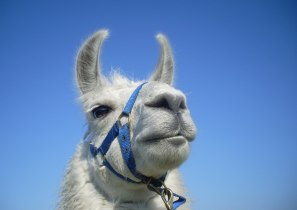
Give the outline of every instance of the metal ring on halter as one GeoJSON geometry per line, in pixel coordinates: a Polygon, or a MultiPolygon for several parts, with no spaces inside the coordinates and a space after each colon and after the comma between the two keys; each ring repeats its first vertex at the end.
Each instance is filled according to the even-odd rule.
{"type": "Polygon", "coordinates": [[[155,192],[159,195],[160,195],[165,205],[167,210],[172,210],[173,208],[173,203],[174,195],[171,189],[168,188],[163,181],[159,180],[158,180],[161,184],[160,188],[155,186],[151,183],[153,179],[151,178],[146,182],[148,183],[145,183],[149,189],[155,192]]]}
{"type": "Polygon", "coordinates": [[[119,127],[121,127],[128,123],[129,128],[130,127],[130,123],[131,123],[130,119],[130,115],[128,114],[121,113],[121,114],[118,118],[117,122],[118,122],[119,127]],[[125,118],[127,118],[126,121],[121,121],[125,118]]]}
{"type": "Polygon", "coordinates": [[[166,187],[161,191],[161,197],[167,209],[168,210],[172,210],[173,208],[173,203],[174,195],[171,189],[170,189],[166,187]]]}
{"type": "Polygon", "coordinates": [[[160,187],[157,187],[152,184],[151,185],[152,178],[150,178],[147,183],[146,182],[148,188],[153,191],[160,195],[165,205],[167,210],[172,210],[173,208],[174,195],[171,189],[168,188],[163,181],[159,180],[157,181],[160,181],[161,185],[160,187]]]}

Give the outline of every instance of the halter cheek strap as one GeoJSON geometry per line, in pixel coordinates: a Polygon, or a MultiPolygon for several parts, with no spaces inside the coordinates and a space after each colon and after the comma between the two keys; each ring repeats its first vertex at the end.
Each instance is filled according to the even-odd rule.
{"type": "Polygon", "coordinates": [[[115,175],[121,179],[126,181],[130,183],[139,184],[146,184],[149,190],[153,191],[160,195],[165,205],[168,210],[174,210],[187,201],[184,197],[174,193],[165,185],[164,181],[166,177],[166,173],[158,179],[152,177],[148,177],[142,174],[136,170],[136,165],[134,157],[132,150],[130,138],[130,128],[129,117],[135,102],[140,91],[142,86],[147,83],[143,83],[134,90],[122,112],[115,124],[112,127],[103,141],[100,147],[96,148],[91,142],[90,147],[90,152],[95,158],[98,153],[102,154],[103,160],[103,164],[115,175]],[[109,149],[111,144],[117,137],[120,145],[122,156],[127,166],[132,174],[141,181],[136,181],[129,178],[117,172],[107,160],[106,158],[106,154],[109,149]],[[124,124],[121,124],[121,118],[127,118],[128,122],[124,124]]]}

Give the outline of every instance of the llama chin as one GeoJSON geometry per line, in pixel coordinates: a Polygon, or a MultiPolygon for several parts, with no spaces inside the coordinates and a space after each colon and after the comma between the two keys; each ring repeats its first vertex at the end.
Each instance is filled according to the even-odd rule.
{"type": "MultiPolygon", "coordinates": [[[[101,72],[99,56],[102,43],[108,35],[108,30],[100,30],[92,35],[83,45],[78,53],[76,65],[76,73],[77,83],[80,93],[80,97],[86,116],[88,127],[85,140],[80,143],[70,163],[62,185],[61,197],[58,208],[59,210],[110,209],[116,209],[120,210],[129,209],[147,210],[176,209],[172,207],[173,200],[177,202],[186,192],[184,188],[177,168],[187,159],[189,155],[191,142],[195,139],[196,129],[187,106],[186,97],[180,90],[175,89],[172,85],[174,74],[174,61],[168,39],[160,33],[156,37],[161,46],[161,53],[158,65],[155,71],[145,84],[141,81],[132,81],[116,73],[109,79],[104,77],[101,72]],[[164,204],[162,200],[169,198],[164,204]],[[125,148],[129,152],[125,155],[125,148]],[[150,188],[156,187],[155,191],[150,188]],[[125,133],[121,133],[124,128],[125,133]],[[125,111],[128,107],[129,112],[125,111]],[[174,199],[170,200],[171,195],[174,199]]],[[[189,209],[189,202],[178,209],[189,209]]]]}

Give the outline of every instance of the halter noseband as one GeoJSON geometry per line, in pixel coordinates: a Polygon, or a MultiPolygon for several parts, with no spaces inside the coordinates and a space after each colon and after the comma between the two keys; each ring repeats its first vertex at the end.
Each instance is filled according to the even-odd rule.
{"type": "Polygon", "coordinates": [[[137,184],[146,184],[149,190],[153,191],[160,195],[167,209],[168,210],[174,210],[186,202],[185,198],[172,192],[164,183],[167,173],[158,179],[152,177],[148,177],[142,174],[136,170],[136,166],[135,161],[133,154],[131,145],[129,129],[130,129],[129,117],[135,102],[140,91],[142,86],[147,83],[143,83],[136,88],[130,97],[127,103],[118,119],[114,124],[103,141],[100,147],[95,147],[94,144],[90,143],[90,152],[95,158],[98,153],[102,154],[103,160],[103,164],[115,175],[121,179],[127,182],[137,184]],[[109,149],[112,142],[118,135],[118,138],[121,150],[122,156],[126,164],[130,171],[139,181],[135,181],[117,172],[106,159],[106,154],[109,149]],[[128,122],[122,124],[122,119],[127,118],[128,122]],[[178,198],[174,202],[174,197],[178,198]]]}

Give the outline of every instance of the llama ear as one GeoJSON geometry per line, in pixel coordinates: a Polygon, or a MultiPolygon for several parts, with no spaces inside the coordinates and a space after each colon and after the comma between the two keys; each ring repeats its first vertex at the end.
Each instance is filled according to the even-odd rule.
{"type": "Polygon", "coordinates": [[[79,87],[82,94],[84,94],[92,90],[97,87],[102,85],[102,79],[100,75],[100,59],[99,61],[100,49],[102,44],[104,40],[108,35],[108,31],[106,30],[100,30],[93,34],[83,45],[79,51],[77,58],[76,65],[76,71],[77,83],[79,87]]]}
{"type": "Polygon", "coordinates": [[[174,71],[174,61],[170,45],[167,38],[162,34],[157,34],[156,38],[159,42],[161,46],[161,53],[159,58],[159,62],[157,68],[154,73],[150,79],[152,81],[158,81],[166,83],[170,85],[171,85],[173,81],[174,71]]]}

